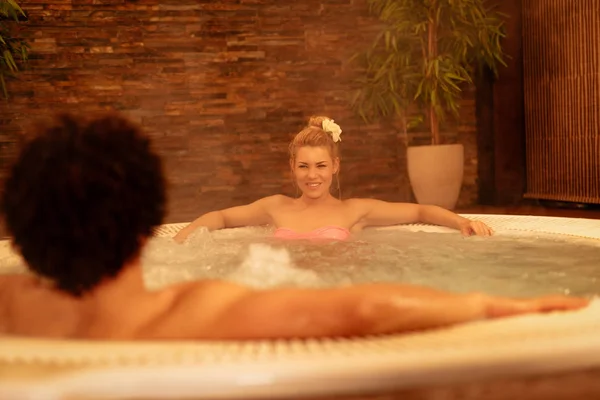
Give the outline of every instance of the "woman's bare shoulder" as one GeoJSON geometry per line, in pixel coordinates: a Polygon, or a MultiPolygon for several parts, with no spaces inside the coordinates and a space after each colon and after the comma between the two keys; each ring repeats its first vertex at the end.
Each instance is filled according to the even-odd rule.
{"type": "Polygon", "coordinates": [[[273,195],[265,197],[259,200],[261,202],[266,206],[269,207],[276,207],[284,205],[291,204],[294,200],[294,199],[285,195],[279,194],[275,195],[273,195]]]}
{"type": "Polygon", "coordinates": [[[350,198],[342,201],[344,205],[352,208],[365,207],[377,201],[376,199],[364,198],[350,198]]]}

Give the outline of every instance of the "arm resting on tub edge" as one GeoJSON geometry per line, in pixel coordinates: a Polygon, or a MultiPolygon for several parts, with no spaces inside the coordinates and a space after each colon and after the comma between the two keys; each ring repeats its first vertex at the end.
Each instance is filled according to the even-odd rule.
{"type": "Polygon", "coordinates": [[[533,312],[574,309],[588,304],[585,300],[562,297],[522,300],[493,298],[482,294],[454,294],[421,287],[385,284],[376,284],[327,289],[281,289],[257,291],[232,283],[217,281],[195,285],[181,294],[165,317],[156,321],[155,327],[145,331],[154,338],[168,338],[181,335],[203,339],[231,340],[245,339],[341,337],[402,332],[436,328],[469,321],[533,312]]]}
{"type": "Polygon", "coordinates": [[[181,230],[175,235],[174,240],[181,243],[193,232],[200,227],[206,227],[209,231],[246,226],[256,226],[270,224],[272,221],[270,210],[282,202],[285,196],[279,195],[266,197],[249,204],[207,213],[199,217],[181,230]]]}

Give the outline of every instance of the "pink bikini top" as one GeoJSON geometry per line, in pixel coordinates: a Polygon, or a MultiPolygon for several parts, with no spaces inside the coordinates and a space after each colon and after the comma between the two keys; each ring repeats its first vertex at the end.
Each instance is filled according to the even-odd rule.
{"type": "Polygon", "coordinates": [[[314,240],[325,239],[343,241],[348,239],[351,235],[350,231],[345,228],[333,226],[324,226],[326,227],[319,228],[309,232],[301,233],[295,232],[294,230],[287,228],[277,228],[273,236],[277,238],[292,240],[314,240]]]}

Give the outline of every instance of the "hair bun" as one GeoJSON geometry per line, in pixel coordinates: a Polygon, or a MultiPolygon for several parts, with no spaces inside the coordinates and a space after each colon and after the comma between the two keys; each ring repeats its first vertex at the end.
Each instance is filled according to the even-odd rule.
{"type": "Polygon", "coordinates": [[[321,116],[311,116],[308,122],[308,126],[311,127],[315,127],[322,128],[323,121],[331,119],[329,117],[321,116]]]}

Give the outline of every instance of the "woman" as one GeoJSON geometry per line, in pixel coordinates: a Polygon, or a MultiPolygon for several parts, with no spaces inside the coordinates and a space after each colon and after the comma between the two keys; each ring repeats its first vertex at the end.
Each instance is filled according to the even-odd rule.
{"type": "Polygon", "coordinates": [[[336,198],[329,192],[335,178],[339,190],[338,172],[340,167],[339,148],[342,130],[334,121],[326,117],[311,117],[307,127],[297,134],[290,145],[290,165],[301,196],[296,198],[280,195],[265,197],[250,204],[207,213],[201,216],[177,233],[174,239],[182,243],[193,231],[202,226],[212,230],[245,226],[272,225],[276,227],[275,237],[290,239],[316,239],[320,238],[342,240],[349,238],[352,232],[358,232],[369,226],[385,226],[420,222],[458,229],[465,236],[476,235],[488,236],[493,233],[492,229],[480,221],[472,221],[440,207],[407,203],[394,203],[371,199],[354,199],[342,200],[336,198]]]}

